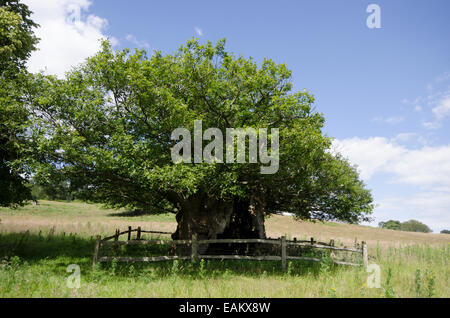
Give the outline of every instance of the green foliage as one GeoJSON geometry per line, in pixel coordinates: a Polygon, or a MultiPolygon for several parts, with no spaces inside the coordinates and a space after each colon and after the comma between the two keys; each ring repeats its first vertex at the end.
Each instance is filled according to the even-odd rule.
{"type": "Polygon", "coordinates": [[[399,221],[390,220],[386,222],[380,222],[378,226],[381,228],[396,230],[415,232],[419,232],[428,233],[432,232],[430,228],[426,225],[416,220],[410,220],[402,223],[399,221]]]}
{"type": "Polygon", "coordinates": [[[22,4],[15,0],[0,0],[0,9],[0,206],[16,206],[31,198],[30,190],[24,185],[25,181],[22,175],[25,171],[23,165],[13,163],[20,157],[19,151],[25,142],[24,137],[27,122],[28,113],[24,106],[25,102],[25,93],[24,89],[28,84],[28,79],[25,68],[25,63],[38,40],[34,35],[32,28],[38,26],[28,18],[31,13],[26,5],[22,4]]]}
{"type": "Polygon", "coordinates": [[[328,253],[323,253],[320,258],[320,270],[321,276],[326,277],[330,274],[330,272],[333,267],[333,261],[328,253]]]}
{"type": "Polygon", "coordinates": [[[31,89],[33,117],[32,143],[35,154],[36,180],[45,183],[65,179],[81,186],[77,196],[114,207],[136,208],[151,213],[162,213],[175,210],[179,203],[197,194],[220,201],[247,199],[256,191],[264,190],[268,212],[289,211],[303,219],[341,220],[352,222],[367,220],[373,208],[371,195],[352,166],[342,157],[329,151],[331,140],[322,134],[323,116],[311,110],[315,98],[306,91],[292,92],[291,73],[283,63],[278,65],[266,58],[259,67],[251,58],[237,57],[225,50],[225,41],[202,44],[195,40],[190,40],[171,56],[156,52],[149,58],[145,51],[113,50],[108,42],[103,42],[101,51],[68,74],[64,81],[48,76],[36,75],[31,89]],[[195,119],[203,119],[203,128],[216,127],[220,129],[245,127],[262,128],[280,128],[280,170],[275,175],[260,175],[259,164],[173,164],[170,153],[175,142],[170,139],[171,133],[175,128],[184,127],[192,131],[195,119]]]}
{"type": "Polygon", "coordinates": [[[328,293],[328,297],[331,298],[337,298],[336,290],[333,286],[332,289],[331,287],[328,293]]]}
{"type": "Polygon", "coordinates": [[[450,234],[450,230],[443,230],[439,233],[444,234],[450,234]]]}
{"type": "Polygon", "coordinates": [[[74,191],[70,182],[70,181],[63,180],[58,182],[56,178],[53,182],[49,182],[45,184],[33,184],[31,188],[32,194],[33,199],[38,200],[65,200],[70,201],[74,199],[74,191]]]}
{"type": "Polygon", "coordinates": [[[174,260],[172,264],[171,271],[171,275],[176,276],[177,276],[180,270],[179,267],[179,262],[178,260],[174,260]]]}
{"type": "Polygon", "coordinates": [[[392,269],[391,267],[388,267],[386,271],[386,278],[384,286],[383,286],[386,299],[387,298],[393,298],[395,297],[395,293],[393,287],[392,280],[393,276],[392,269]]]}
{"type": "Polygon", "coordinates": [[[13,77],[24,67],[26,60],[30,57],[30,53],[35,50],[35,46],[38,40],[35,36],[32,28],[39,26],[29,18],[31,12],[26,5],[21,3],[17,0],[0,0],[0,69],[4,76],[6,70],[8,75],[13,77]]]}
{"type": "Polygon", "coordinates": [[[435,278],[433,274],[433,272],[427,270],[425,274],[426,275],[427,285],[427,297],[431,298],[435,296],[435,278]]]}
{"type": "Polygon", "coordinates": [[[287,265],[288,265],[287,268],[287,275],[290,276],[293,274],[294,266],[293,267],[293,262],[291,261],[289,261],[287,265]]]}
{"type": "Polygon", "coordinates": [[[422,291],[421,274],[421,273],[420,269],[417,269],[415,273],[415,290],[417,297],[422,297],[423,292],[422,291]]]}
{"type": "Polygon", "coordinates": [[[400,221],[390,220],[386,222],[381,222],[377,225],[381,228],[389,229],[394,230],[400,230],[401,226],[401,222],[400,221]]]}
{"type": "Polygon", "coordinates": [[[204,259],[202,259],[200,260],[199,271],[199,276],[202,278],[204,278],[206,273],[206,263],[204,259]]]}
{"type": "Polygon", "coordinates": [[[116,275],[118,264],[117,260],[118,259],[114,258],[111,263],[110,272],[110,273],[112,276],[116,275]]]}
{"type": "Polygon", "coordinates": [[[433,231],[426,225],[418,221],[414,220],[408,220],[410,221],[403,222],[401,225],[401,230],[406,231],[414,232],[418,232],[429,233],[433,231]]]}
{"type": "Polygon", "coordinates": [[[131,275],[131,277],[135,276],[136,272],[135,267],[134,265],[130,265],[129,268],[128,273],[130,277],[131,275]]]}

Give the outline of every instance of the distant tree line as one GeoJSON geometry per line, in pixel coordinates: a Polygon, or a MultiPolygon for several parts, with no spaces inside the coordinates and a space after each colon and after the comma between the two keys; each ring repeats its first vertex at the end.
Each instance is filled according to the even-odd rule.
{"type": "Polygon", "coordinates": [[[443,230],[439,233],[444,234],[450,234],[450,230],[443,230]]]}
{"type": "Polygon", "coordinates": [[[405,231],[416,232],[431,233],[432,231],[428,226],[416,220],[411,220],[403,222],[398,221],[394,220],[390,220],[386,222],[381,222],[377,225],[381,228],[394,230],[405,231]]]}
{"type": "Polygon", "coordinates": [[[69,182],[62,181],[58,183],[38,184],[31,184],[31,192],[33,200],[66,200],[69,202],[73,200],[74,196],[69,182]]]}

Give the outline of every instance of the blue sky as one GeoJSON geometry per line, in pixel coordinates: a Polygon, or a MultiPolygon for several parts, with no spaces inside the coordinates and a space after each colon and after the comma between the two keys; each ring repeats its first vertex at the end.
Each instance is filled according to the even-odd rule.
{"type": "Polygon", "coordinates": [[[316,96],[316,110],[323,113],[326,119],[325,133],[336,138],[333,149],[344,153],[353,163],[358,164],[362,177],[373,192],[377,205],[374,224],[389,219],[408,220],[414,218],[426,223],[436,232],[450,227],[450,21],[450,0],[409,1],[314,0],[300,1],[160,1],[62,0],[48,1],[26,0],[35,14],[35,18],[40,25],[41,51],[32,56],[29,67],[33,71],[45,68],[48,73],[62,74],[98,49],[98,37],[112,38],[116,48],[137,47],[171,53],[189,38],[196,37],[201,41],[227,39],[227,48],[235,53],[254,57],[258,62],[267,57],[287,65],[293,72],[294,89],[306,89],[316,96]],[[368,4],[378,4],[381,10],[381,29],[369,29],[366,24],[368,4]]]}

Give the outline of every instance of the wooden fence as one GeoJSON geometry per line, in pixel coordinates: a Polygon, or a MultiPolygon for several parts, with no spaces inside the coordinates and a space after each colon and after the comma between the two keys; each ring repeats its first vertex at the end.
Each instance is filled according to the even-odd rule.
{"type": "Polygon", "coordinates": [[[284,235],[278,239],[220,239],[198,240],[196,234],[193,235],[191,240],[142,240],[142,233],[159,234],[173,234],[169,232],[157,231],[144,231],[139,226],[136,230],[129,227],[127,231],[120,232],[118,229],[114,235],[102,239],[98,235],[96,241],[93,258],[93,267],[99,262],[107,262],[115,260],[119,262],[156,262],[170,260],[190,260],[195,262],[201,259],[219,259],[223,260],[228,259],[234,260],[281,261],[282,270],[285,270],[287,260],[303,260],[316,262],[320,262],[321,258],[311,257],[291,256],[287,254],[287,246],[305,247],[313,249],[323,249],[333,251],[342,251],[360,254],[362,258],[362,263],[354,263],[341,261],[332,259],[333,262],[340,265],[357,266],[363,266],[367,269],[368,261],[368,257],[367,246],[365,242],[361,242],[360,248],[335,247],[332,239],[330,243],[316,242],[312,237],[309,241],[287,240],[284,235]],[[128,257],[100,256],[100,246],[109,246],[118,247],[123,245],[186,245],[190,246],[190,255],[184,256],[173,255],[169,256],[139,257],[128,257]],[[199,253],[199,245],[204,244],[213,244],[215,243],[249,244],[253,243],[275,245],[281,247],[281,255],[262,255],[258,256],[240,255],[204,255],[199,253]],[[127,241],[119,241],[119,236],[127,234],[127,241]],[[135,239],[130,238],[133,232],[137,232],[135,239]]]}

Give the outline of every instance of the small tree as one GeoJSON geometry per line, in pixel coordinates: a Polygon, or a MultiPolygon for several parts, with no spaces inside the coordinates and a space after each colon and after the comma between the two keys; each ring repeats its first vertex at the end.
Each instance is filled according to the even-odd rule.
{"type": "Polygon", "coordinates": [[[408,220],[410,221],[403,222],[401,225],[401,230],[404,231],[416,232],[431,233],[432,231],[428,226],[416,220],[408,220]]]}
{"type": "Polygon", "coordinates": [[[421,232],[428,233],[432,232],[430,228],[424,224],[420,222],[415,220],[411,220],[404,222],[402,222],[394,220],[390,220],[386,222],[380,222],[378,226],[381,228],[395,230],[407,231],[416,232],[421,232]]]}
{"type": "Polygon", "coordinates": [[[400,221],[390,220],[386,222],[381,222],[377,225],[381,228],[395,230],[400,230],[401,226],[401,222],[400,221]]]}

